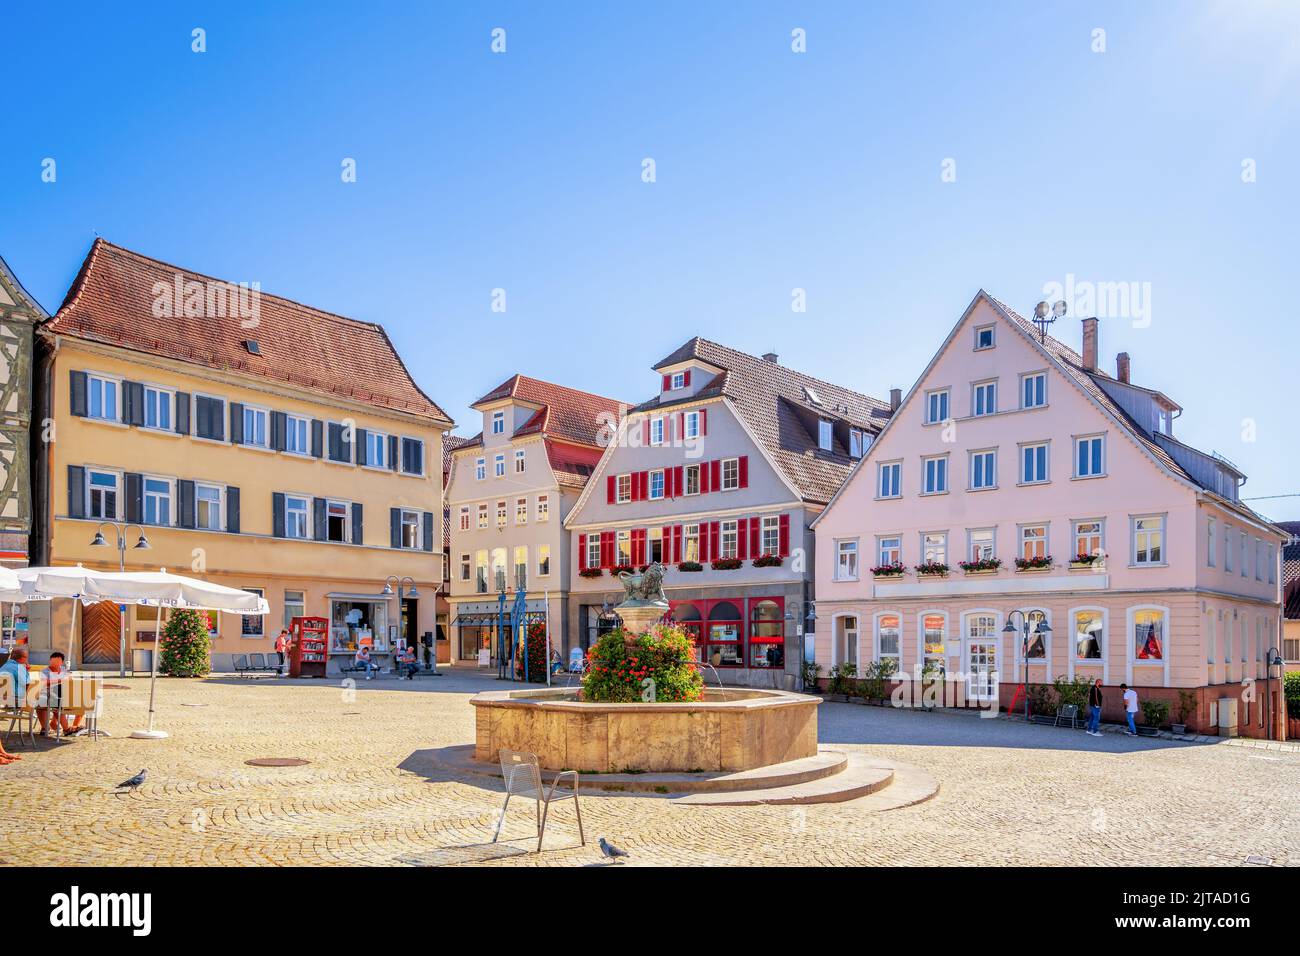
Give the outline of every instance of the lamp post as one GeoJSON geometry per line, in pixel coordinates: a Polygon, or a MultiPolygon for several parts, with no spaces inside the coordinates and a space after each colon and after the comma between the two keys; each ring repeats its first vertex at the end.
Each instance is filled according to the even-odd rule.
{"type": "Polygon", "coordinates": [[[1016,608],[1007,613],[1007,621],[1002,633],[1011,634],[1021,633],[1022,637],[1023,683],[1025,693],[1024,708],[1024,716],[1027,724],[1030,718],[1028,691],[1028,664],[1029,638],[1031,633],[1029,621],[1032,614],[1039,614],[1041,619],[1035,627],[1032,633],[1036,636],[1046,637],[1052,630],[1047,623],[1045,611],[1037,609],[1032,609],[1027,613],[1016,608]],[[1020,616],[1021,624],[1018,629],[1012,620],[1016,615],[1020,616]]]}
{"type": "MultiPolygon", "coordinates": [[[[815,608],[815,602],[811,600],[804,602],[798,599],[786,601],[786,606],[784,618],[786,622],[796,624],[796,635],[800,640],[800,655],[801,665],[809,661],[807,649],[806,633],[814,628],[816,619],[815,608]]],[[[804,668],[801,666],[800,677],[801,689],[808,690],[803,685],[804,668]]]]}
{"type": "MultiPolygon", "coordinates": [[[[404,606],[403,602],[406,597],[419,597],[419,591],[412,577],[406,576],[389,575],[385,581],[384,587],[381,593],[384,597],[391,599],[395,593],[399,601],[398,612],[398,618],[399,624],[404,606]],[[405,588],[408,581],[410,585],[409,593],[405,588]],[[393,587],[394,581],[397,586],[395,592],[393,587]]],[[[394,658],[393,666],[395,671],[397,666],[396,658],[394,658]]],[[[399,629],[399,637],[404,638],[405,635],[401,634],[399,629]]]]}
{"type": "MultiPolygon", "coordinates": [[[[1276,719],[1273,713],[1273,700],[1271,690],[1271,684],[1273,677],[1273,667],[1279,667],[1279,675],[1284,673],[1285,663],[1278,648],[1275,646],[1268,649],[1265,656],[1266,670],[1266,691],[1268,702],[1268,718],[1269,724],[1268,739],[1273,739],[1274,727],[1276,719]]],[[[1284,734],[1281,739],[1286,739],[1284,734]]]]}
{"type": "MultiPolygon", "coordinates": [[[[112,521],[102,521],[98,526],[90,545],[94,547],[109,547],[102,531],[106,525],[114,531],[116,544],[119,555],[119,570],[125,572],[125,555],[127,547],[127,532],[133,527],[139,531],[138,541],[132,546],[132,550],[149,550],[151,546],[146,537],[142,526],[138,524],[112,521]]],[[[125,677],[126,631],[126,614],[120,611],[119,652],[119,677],[125,677]]],[[[161,634],[156,634],[153,653],[157,654],[160,643],[161,634]]]]}

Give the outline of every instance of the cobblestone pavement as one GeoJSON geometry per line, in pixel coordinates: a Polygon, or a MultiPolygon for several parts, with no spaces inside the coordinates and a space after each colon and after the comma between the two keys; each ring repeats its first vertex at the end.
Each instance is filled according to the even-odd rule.
{"type": "Polygon", "coordinates": [[[449,779],[433,770],[430,749],[473,741],[472,693],[501,685],[474,672],[412,682],[361,681],[353,695],[333,683],[259,680],[158,681],[158,724],[173,735],[159,742],[128,739],[146,720],[148,680],[110,678],[104,725],[115,737],[58,744],[43,740],[18,763],[0,768],[0,864],[600,865],[595,839],[603,835],[631,852],[631,864],[803,865],[962,864],[1246,864],[1247,858],[1276,865],[1300,865],[1300,754],[1228,745],[1090,737],[1080,733],[954,714],[922,714],[834,702],[819,709],[822,743],[922,766],[941,781],[939,796],[915,807],[874,814],[848,806],[710,808],[675,805],[664,798],[591,794],[582,802],[589,845],[580,849],[570,803],[560,806],[548,827],[545,853],[530,853],[531,810],[512,807],[503,844],[489,842],[501,798],[498,781],[449,779]],[[301,767],[261,768],[244,765],[257,757],[298,757],[311,762],[301,767]],[[145,766],[149,781],[136,793],[114,796],[113,787],[145,766]]]}

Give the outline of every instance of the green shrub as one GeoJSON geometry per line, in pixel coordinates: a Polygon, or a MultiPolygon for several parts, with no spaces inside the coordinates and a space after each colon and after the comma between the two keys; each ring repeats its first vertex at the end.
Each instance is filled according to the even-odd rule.
{"type": "Polygon", "coordinates": [[[1031,687],[1028,692],[1031,714],[1049,716],[1054,716],[1058,708],[1058,702],[1057,691],[1053,685],[1043,684],[1036,684],[1031,687]]]}
{"type": "Polygon", "coordinates": [[[182,677],[203,677],[210,672],[210,643],[206,618],[197,611],[185,609],[169,611],[167,621],[162,631],[158,665],[159,672],[169,676],[182,677]]]}
{"type": "Polygon", "coordinates": [[[1189,690],[1179,690],[1178,719],[1177,723],[1185,725],[1189,717],[1195,714],[1197,709],[1196,698],[1195,693],[1189,690]]]}
{"type": "Polygon", "coordinates": [[[1145,724],[1155,727],[1159,727],[1166,722],[1170,709],[1170,701],[1161,699],[1149,699],[1141,702],[1141,708],[1145,724]]]}
{"type": "Polygon", "coordinates": [[[1292,718],[1300,718],[1300,671],[1285,674],[1284,680],[1284,691],[1288,716],[1292,718]]]}
{"type": "Polygon", "coordinates": [[[869,662],[864,665],[863,672],[863,678],[859,683],[859,695],[868,700],[883,700],[888,694],[888,682],[897,670],[897,662],[890,657],[876,662],[869,662]]]}
{"type": "Polygon", "coordinates": [[[704,684],[694,653],[695,646],[690,636],[678,626],[659,624],[647,633],[636,637],[630,647],[625,640],[626,632],[621,628],[603,635],[589,651],[589,666],[582,682],[582,700],[593,702],[692,702],[702,700],[704,684]]]}
{"type": "Polygon", "coordinates": [[[818,683],[820,671],[820,666],[813,661],[804,660],[801,665],[801,679],[802,685],[805,691],[809,691],[816,692],[818,688],[818,683]]]}
{"type": "Polygon", "coordinates": [[[839,694],[848,697],[856,693],[856,665],[849,663],[840,663],[832,667],[829,672],[828,693],[832,695],[839,694]]]}
{"type": "Polygon", "coordinates": [[[1088,692],[1092,682],[1089,678],[1080,676],[1073,679],[1058,677],[1053,682],[1053,687],[1061,708],[1072,704],[1078,707],[1078,713],[1082,714],[1087,711],[1088,692]]]}
{"type": "MultiPolygon", "coordinates": [[[[527,640],[527,676],[529,680],[545,682],[548,662],[548,652],[545,621],[534,621],[529,625],[527,640]]],[[[516,677],[521,680],[525,678],[525,668],[521,646],[516,648],[516,677]]]]}

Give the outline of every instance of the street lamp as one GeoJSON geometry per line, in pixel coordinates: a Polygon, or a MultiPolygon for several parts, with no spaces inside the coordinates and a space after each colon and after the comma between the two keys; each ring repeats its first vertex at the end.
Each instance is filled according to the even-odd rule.
{"type": "Polygon", "coordinates": [[[1040,615],[1040,619],[1032,633],[1036,636],[1046,637],[1052,630],[1046,620],[1046,614],[1041,610],[1036,609],[1026,612],[1015,609],[1007,613],[1007,623],[1003,629],[1003,633],[1008,634],[1022,633],[1023,685],[1025,694],[1024,709],[1025,721],[1029,722],[1028,673],[1028,664],[1029,638],[1031,633],[1029,621],[1031,615],[1036,614],[1040,615]],[[1012,622],[1014,615],[1020,615],[1021,625],[1018,629],[1012,622]]]}
{"type": "MultiPolygon", "coordinates": [[[[385,581],[384,587],[381,593],[385,598],[392,598],[395,593],[399,601],[398,617],[399,623],[404,606],[401,602],[408,597],[418,597],[419,593],[414,580],[408,576],[389,575],[385,581]],[[405,586],[408,581],[410,585],[409,593],[405,586]],[[395,592],[393,586],[394,581],[397,587],[395,592]]],[[[404,639],[405,635],[399,633],[399,637],[404,639]]],[[[394,668],[396,668],[396,657],[394,657],[394,668]]]]}
{"type": "MultiPolygon", "coordinates": [[[[146,537],[142,526],[138,524],[112,521],[104,521],[99,524],[90,544],[93,547],[109,547],[103,533],[104,526],[110,527],[114,531],[116,544],[119,555],[119,570],[125,572],[125,554],[127,547],[127,532],[133,527],[139,531],[137,542],[132,546],[132,550],[150,550],[151,546],[146,537]]],[[[126,631],[125,613],[120,613],[119,649],[119,677],[125,677],[126,631]]],[[[156,638],[153,652],[157,654],[158,642],[156,638]]]]}
{"type": "Polygon", "coordinates": [[[1266,671],[1266,692],[1268,703],[1268,720],[1269,724],[1268,733],[1268,739],[1273,739],[1274,726],[1275,720],[1273,713],[1273,699],[1271,691],[1271,684],[1273,677],[1273,668],[1278,666],[1280,675],[1284,673],[1285,663],[1278,648],[1274,646],[1269,648],[1265,655],[1266,671]]]}

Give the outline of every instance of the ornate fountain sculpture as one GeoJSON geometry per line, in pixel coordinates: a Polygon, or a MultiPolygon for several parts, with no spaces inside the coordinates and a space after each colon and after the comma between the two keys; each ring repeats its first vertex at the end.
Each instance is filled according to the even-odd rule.
{"type": "Polygon", "coordinates": [[[640,573],[620,572],[619,577],[625,590],[625,599],[613,609],[621,618],[629,642],[636,637],[645,633],[671,609],[665,596],[662,584],[666,569],[660,562],[653,562],[640,573]]]}

